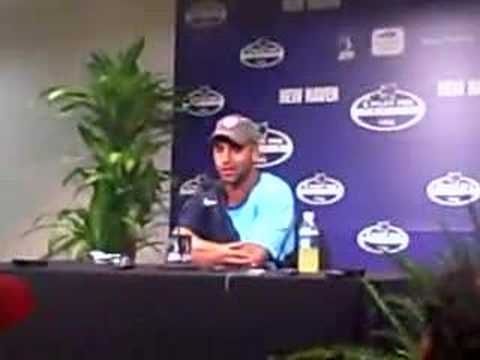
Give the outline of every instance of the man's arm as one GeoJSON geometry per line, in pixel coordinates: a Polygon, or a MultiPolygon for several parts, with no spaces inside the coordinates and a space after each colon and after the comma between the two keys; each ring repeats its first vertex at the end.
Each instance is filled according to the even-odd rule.
{"type": "Polygon", "coordinates": [[[270,257],[277,261],[282,261],[285,255],[293,250],[294,244],[294,225],[295,219],[294,200],[292,192],[287,183],[278,183],[261,193],[262,197],[259,201],[256,218],[249,231],[248,238],[245,243],[252,246],[256,246],[263,249],[264,253],[264,261],[270,257]]]}
{"type": "Polygon", "coordinates": [[[201,238],[198,236],[188,228],[184,227],[180,227],[178,230],[179,234],[191,236],[192,242],[192,259],[193,263],[202,266],[228,265],[245,266],[255,266],[263,264],[266,258],[267,253],[262,247],[254,244],[249,244],[237,242],[221,244],[201,238]]]}

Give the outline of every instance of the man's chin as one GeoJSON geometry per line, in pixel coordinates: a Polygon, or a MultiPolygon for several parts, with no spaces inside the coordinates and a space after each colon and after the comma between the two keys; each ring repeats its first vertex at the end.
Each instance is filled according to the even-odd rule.
{"type": "Polygon", "coordinates": [[[238,177],[234,176],[220,176],[220,179],[223,184],[228,185],[234,185],[238,183],[238,177]]]}

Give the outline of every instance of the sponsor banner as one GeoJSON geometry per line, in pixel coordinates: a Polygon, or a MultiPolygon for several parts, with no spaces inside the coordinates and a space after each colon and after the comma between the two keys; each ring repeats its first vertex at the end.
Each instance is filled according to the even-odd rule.
{"type": "Polygon", "coordinates": [[[465,32],[466,33],[446,34],[439,35],[433,36],[425,36],[420,38],[420,43],[425,46],[432,47],[441,47],[439,46],[446,47],[448,50],[451,46],[458,45],[470,45],[476,43],[477,39],[476,35],[471,33],[465,32]]]}
{"type": "Polygon", "coordinates": [[[480,96],[480,79],[469,79],[467,82],[467,92],[468,96],[480,96]]]}
{"type": "Polygon", "coordinates": [[[285,162],[292,156],[294,149],[294,145],[292,140],[289,135],[281,131],[269,128],[267,128],[259,144],[259,149],[260,155],[256,165],[259,168],[266,168],[275,166],[285,162]]]}
{"type": "Polygon", "coordinates": [[[278,95],[278,100],[279,104],[283,105],[287,105],[302,104],[303,102],[303,88],[299,87],[301,88],[283,88],[279,90],[278,95]]]}
{"type": "Polygon", "coordinates": [[[338,86],[319,86],[315,87],[305,87],[305,103],[309,104],[322,103],[331,103],[338,102],[340,98],[340,91],[338,86]]]}
{"type": "Polygon", "coordinates": [[[228,13],[227,6],[223,2],[215,0],[206,0],[202,1],[193,2],[187,10],[186,10],[184,18],[185,18],[185,23],[195,29],[200,29],[209,28],[225,23],[227,19],[228,13]]]}
{"type": "Polygon", "coordinates": [[[333,103],[340,101],[340,88],[337,86],[308,86],[310,87],[281,88],[278,92],[278,103],[282,105],[316,104],[333,103]]]}
{"type": "Polygon", "coordinates": [[[267,38],[262,37],[247,45],[241,49],[240,56],[240,62],[244,65],[250,68],[261,69],[270,68],[278,65],[284,60],[286,53],[284,47],[280,44],[267,38]]]}
{"type": "Polygon", "coordinates": [[[331,205],[341,200],[345,195],[345,186],[338,180],[332,177],[327,176],[324,172],[317,172],[314,176],[306,178],[299,182],[296,188],[296,194],[298,199],[307,204],[320,206],[331,205]]]}
{"type": "Polygon", "coordinates": [[[464,80],[440,80],[437,84],[437,95],[440,97],[460,97],[465,95],[466,91],[466,85],[464,80]]]}
{"type": "Polygon", "coordinates": [[[405,33],[403,27],[393,27],[389,28],[382,28],[374,29],[371,36],[371,51],[373,56],[381,57],[388,56],[395,56],[399,55],[403,53],[405,48],[405,33]]]}
{"type": "Polygon", "coordinates": [[[223,109],[225,105],[225,99],[223,95],[218,91],[214,90],[208,86],[203,86],[187,94],[185,104],[188,114],[199,117],[205,117],[215,115],[223,109]]]}
{"type": "Polygon", "coordinates": [[[301,12],[305,10],[305,0],[282,0],[282,10],[285,12],[301,12]]]}
{"type": "Polygon", "coordinates": [[[307,0],[307,6],[308,10],[316,10],[314,11],[322,10],[326,10],[337,9],[341,7],[342,1],[340,0],[307,0]]]}
{"type": "Polygon", "coordinates": [[[357,234],[357,245],[363,250],[369,253],[378,255],[395,254],[405,250],[409,246],[410,240],[408,233],[401,228],[390,224],[390,221],[380,221],[372,225],[364,228],[357,234]]]}
{"type": "Polygon", "coordinates": [[[480,79],[470,79],[466,80],[462,79],[450,79],[446,80],[439,80],[437,84],[437,95],[440,97],[452,97],[475,96],[480,96],[480,79]]]}
{"type": "Polygon", "coordinates": [[[409,128],[415,125],[422,120],[426,112],[426,104],[420,97],[410,92],[400,89],[394,84],[381,85],[377,90],[366,93],[352,103],[350,112],[351,118],[355,124],[368,130],[379,132],[388,132],[404,130],[409,128]]]}
{"type": "Polygon", "coordinates": [[[427,197],[434,203],[444,206],[453,207],[464,206],[476,202],[480,197],[480,183],[474,179],[463,175],[461,172],[449,172],[444,176],[440,177],[433,180],[427,185],[426,190],[427,197]]]}

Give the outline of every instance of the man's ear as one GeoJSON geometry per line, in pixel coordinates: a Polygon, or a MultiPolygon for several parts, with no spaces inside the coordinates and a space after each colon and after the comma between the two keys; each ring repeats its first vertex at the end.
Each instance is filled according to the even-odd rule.
{"type": "Polygon", "coordinates": [[[255,163],[260,159],[260,155],[259,148],[258,144],[253,144],[252,147],[252,158],[255,163]]]}

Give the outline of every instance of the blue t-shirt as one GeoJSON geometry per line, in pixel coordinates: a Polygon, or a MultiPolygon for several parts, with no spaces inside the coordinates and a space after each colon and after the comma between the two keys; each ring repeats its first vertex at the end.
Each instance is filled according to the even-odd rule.
{"type": "Polygon", "coordinates": [[[255,185],[242,203],[234,207],[228,207],[227,212],[231,219],[235,228],[239,234],[240,240],[260,245],[268,250],[273,259],[281,261],[284,260],[285,256],[294,250],[294,200],[292,191],[287,183],[278,177],[269,173],[261,172],[255,185]]]}
{"type": "Polygon", "coordinates": [[[186,202],[180,212],[177,225],[188,227],[201,238],[217,242],[243,241],[257,244],[267,249],[273,260],[280,262],[284,260],[286,256],[294,250],[294,201],[293,194],[288,184],[278,177],[266,172],[260,172],[257,182],[242,203],[234,207],[227,207],[224,195],[216,186],[206,186],[186,202]]]}

